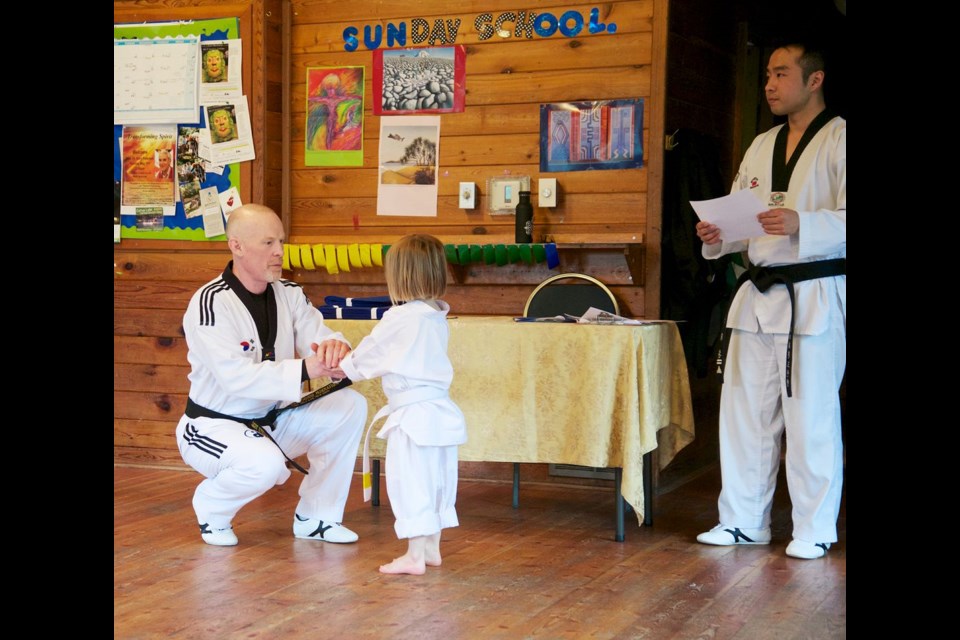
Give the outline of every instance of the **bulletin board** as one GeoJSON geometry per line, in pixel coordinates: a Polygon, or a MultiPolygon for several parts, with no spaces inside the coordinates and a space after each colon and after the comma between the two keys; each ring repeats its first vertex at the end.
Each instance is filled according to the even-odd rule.
{"type": "MultiPolygon", "coordinates": [[[[142,38],[198,36],[200,40],[220,40],[240,38],[238,19],[234,17],[198,20],[149,23],[133,25],[114,25],[114,38],[142,38]]],[[[226,239],[223,235],[207,238],[204,231],[202,215],[187,219],[182,202],[177,199],[174,216],[164,216],[163,228],[158,230],[138,230],[135,215],[122,215],[120,234],[121,239],[220,241],[226,239]]],[[[240,188],[240,178],[239,163],[225,165],[222,175],[208,171],[201,183],[201,188],[216,187],[219,194],[233,187],[240,188]]],[[[114,125],[114,166],[115,186],[121,182],[122,160],[120,145],[123,125],[114,125]]],[[[177,126],[205,127],[203,109],[200,109],[200,122],[179,122],[177,126]]]]}

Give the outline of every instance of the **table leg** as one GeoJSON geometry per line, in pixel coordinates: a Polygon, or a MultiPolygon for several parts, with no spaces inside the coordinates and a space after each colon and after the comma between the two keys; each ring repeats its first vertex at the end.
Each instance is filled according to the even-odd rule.
{"type": "Polygon", "coordinates": [[[653,452],[647,452],[643,457],[642,479],[644,495],[644,520],[643,522],[645,526],[653,526],[653,452]]]}
{"type": "Polygon", "coordinates": [[[623,542],[625,537],[624,530],[624,502],[621,489],[622,485],[622,468],[614,467],[615,481],[616,522],[616,531],[615,540],[618,542],[623,542]]]}
{"type": "Polygon", "coordinates": [[[514,463],[513,468],[513,486],[512,505],[515,509],[519,507],[519,474],[520,470],[519,463],[514,463]]]}

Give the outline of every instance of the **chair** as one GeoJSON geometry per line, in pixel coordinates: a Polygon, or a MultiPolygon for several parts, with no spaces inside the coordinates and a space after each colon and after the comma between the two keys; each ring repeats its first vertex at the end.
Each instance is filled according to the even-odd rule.
{"type": "Polygon", "coordinates": [[[568,313],[572,315],[581,316],[588,308],[593,307],[619,314],[619,307],[614,295],[602,282],[588,275],[576,273],[564,273],[550,277],[539,284],[527,299],[523,313],[524,317],[539,317],[552,316],[568,313]]]}
{"type": "MultiPolygon", "coordinates": [[[[581,273],[564,273],[550,277],[539,284],[527,299],[523,313],[524,317],[549,317],[566,313],[581,317],[589,308],[593,307],[619,315],[619,305],[612,291],[596,278],[581,273]]],[[[616,541],[620,542],[624,541],[624,503],[621,493],[622,468],[614,468],[617,520],[616,541]]],[[[513,463],[513,508],[519,508],[520,463],[513,463]]],[[[651,509],[647,491],[651,482],[647,482],[649,457],[644,457],[645,513],[644,523],[649,523],[651,509]]]]}

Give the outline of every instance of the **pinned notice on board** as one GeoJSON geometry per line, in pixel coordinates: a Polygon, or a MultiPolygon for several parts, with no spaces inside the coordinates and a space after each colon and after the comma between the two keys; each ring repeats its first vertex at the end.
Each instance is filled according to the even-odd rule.
{"type": "Polygon", "coordinates": [[[200,195],[205,237],[210,238],[225,234],[224,221],[221,209],[220,201],[216,187],[211,187],[200,190],[200,195]]]}
{"type": "Polygon", "coordinates": [[[114,40],[114,124],[176,124],[182,122],[196,122],[198,118],[197,68],[198,38],[194,36],[171,38],[131,38],[114,40]]]}
{"type": "Polygon", "coordinates": [[[230,211],[231,212],[242,205],[239,192],[236,187],[232,187],[218,194],[223,213],[227,220],[229,220],[230,211]]]}
{"type": "Polygon", "coordinates": [[[202,104],[202,112],[207,126],[201,132],[199,155],[205,159],[216,164],[226,164],[243,161],[254,160],[256,156],[253,141],[248,106],[246,96],[221,98],[215,102],[202,104]]]}
{"type": "MultiPolygon", "coordinates": [[[[240,206],[239,190],[241,186],[239,162],[255,158],[251,137],[249,146],[245,140],[248,136],[248,103],[242,92],[243,77],[250,72],[242,62],[243,46],[239,38],[240,19],[236,17],[114,24],[115,54],[114,92],[115,112],[122,112],[114,124],[114,177],[120,199],[120,235],[124,239],[217,241],[224,236],[211,235],[223,221],[218,196],[214,194],[216,204],[207,209],[198,194],[201,189],[215,187],[218,192],[235,187],[233,208],[240,206]],[[166,177],[165,156],[158,151],[161,147],[171,149],[175,176],[172,180],[170,198],[154,193],[166,177]],[[216,141],[206,129],[202,135],[199,129],[212,123],[209,110],[200,106],[220,106],[216,141]],[[177,137],[166,145],[163,125],[175,128],[177,137]],[[162,206],[164,216],[161,222],[144,208],[162,206]],[[199,145],[204,142],[211,148],[213,159],[199,154],[199,145]],[[141,128],[138,145],[129,133],[133,127],[141,128]],[[153,137],[158,137],[153,154],[148,153],[153,137]],[[180,102],[190,108],[176,109],[180,102]]],[[[124,10],[114,16],[130,17],[130,11],[124,10]]]]}

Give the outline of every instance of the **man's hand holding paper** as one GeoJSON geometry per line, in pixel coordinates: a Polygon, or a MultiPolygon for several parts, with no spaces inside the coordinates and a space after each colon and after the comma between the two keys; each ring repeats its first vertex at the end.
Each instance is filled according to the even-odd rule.
{"type": "Polygon", "coordinates": [[[766,232],[757,215],[768,211],[765,205],[749,190],[741,190],[732,194],[715,199],[689,202],[702,222],[697,225],[698,234],[705,244],[715,244],[721,240],[731,242],[764,235],[766,232]]]}
{"type": "Polygon", "coordinates": [[[765,233],[772,235],[790,235],[799,232],[799,214],[795,211],[791,209],[781,208],[776,208],[760,213],[757,217],[765,233]]]}

